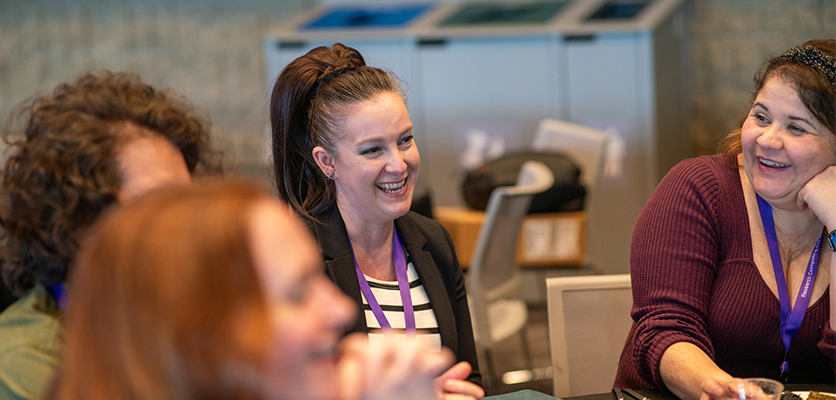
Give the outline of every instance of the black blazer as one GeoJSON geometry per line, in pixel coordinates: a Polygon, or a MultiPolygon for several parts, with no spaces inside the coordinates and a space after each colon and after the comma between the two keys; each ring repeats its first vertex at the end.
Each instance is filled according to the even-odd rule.
{"type": "MultiPolygon", "coordinates": [[[[481,375],[479,370],[464,279],[449,233],[440,223],[413,212],[395,220],[395,226],[425,290],[438,323],[442,345],[452,350],[458,361],[468,361],[474,370],[468,380],[481,386],[481,375]]],[[[321,214],[314,216],[319,222],[307,220],[307,224],[319,244],[325,261],[326,273],[340,289],[358,304],[358,312],[355,326],[349,332],[368,332],[362,305],[361,290],[358,282],[352,253],[345,225],[338,208],[334,206],[321,214]]]]}

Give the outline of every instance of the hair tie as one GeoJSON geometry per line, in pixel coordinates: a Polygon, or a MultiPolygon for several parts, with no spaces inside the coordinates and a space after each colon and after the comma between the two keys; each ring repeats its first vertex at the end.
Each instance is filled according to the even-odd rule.
{"type": "Polygon", "coordinates": [[[326,74],[319,78],[318,86],[320,87],[333,78],[343,73],[356,69],[359,65],[355,63],[348,63],[347,65],[341,68],[334,70],[327,74],[326,74]]]}
{"type": "Polygon", "coordinates": [[[311,132],[312,119],[313,119],[311,114],[312,110],[321,89],[325,84],[336,76],[355,69],[361,65],[353,62],[345,65],[344,67],[336,69],[327,74],[321,76],[315,80],[311,88],[312,92],[308,106],[308,131],[311,132]]]}
{"type": "Polygon", "coordinates": [[[826,54],[817,48],[809,45],[802,45],[792,48],[776,59],[793,63],[800,63],[806,65],[823,73],[826,77],[836,92],[836,57],[831,56],[826,54]]]}
{"type": "Polygon", "coordinates": [[[335,77],[346,72],[356,69],[359,65],[355,63],[348,63],[347,65],[341,68],[335,69],[329,73],[323,75],[316,80],[313,85],[315,89],[314,94],[311,99],[311,104],[313,104],[315,100],[318,96],[319,92],[324,85],[329,81],[335,77]]]}

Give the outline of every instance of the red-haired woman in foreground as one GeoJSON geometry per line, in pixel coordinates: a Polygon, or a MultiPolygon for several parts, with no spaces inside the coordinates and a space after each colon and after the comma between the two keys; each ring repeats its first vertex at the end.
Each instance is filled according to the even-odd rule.
{"type": "Polygon", "coordinates": [[[339,341],[355,314],[352,303],[324,276],[321,258],[309,233],[286,206],[250,184],[215,182],[157,192],[108,216],[93,232],[79,254],[70,286],[64,358],[49,397],[56,399],[366,399],[425,399],[435,397],[431,379],[453,362],[450,352],[425,352],[417,342],[389,343],[371,349],[364,337],[351,336],[339,341]]]}

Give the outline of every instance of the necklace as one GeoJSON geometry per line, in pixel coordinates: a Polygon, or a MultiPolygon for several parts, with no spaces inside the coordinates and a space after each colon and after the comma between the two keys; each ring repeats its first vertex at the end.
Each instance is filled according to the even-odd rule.
{"type": "Polygon", "coordinates": [[[821,243],[821,235],[820,235],[809,260],[802,284],[797,295],[794,307],[790,308],[790,300],[780,254],[771,206],[758,195],[758,205],[768,245],[779,294],[780,306],[780,331],[784,348],[784,359],[780,367],[780,377],[786,383],[789,369],[787,358],[789,349],[792,339],[797,332],[802,322],[808,306],[816,276],[818,263],[818,259],[821,243]]]}

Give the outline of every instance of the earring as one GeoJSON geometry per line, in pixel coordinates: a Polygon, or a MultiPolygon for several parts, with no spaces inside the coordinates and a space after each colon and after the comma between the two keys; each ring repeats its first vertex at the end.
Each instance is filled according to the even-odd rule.
{"type": "Polygon", "coordinates": [[[328,174],[328,177],[333,180],[335,177],[334,173],[332,172],[328,174]]]}

